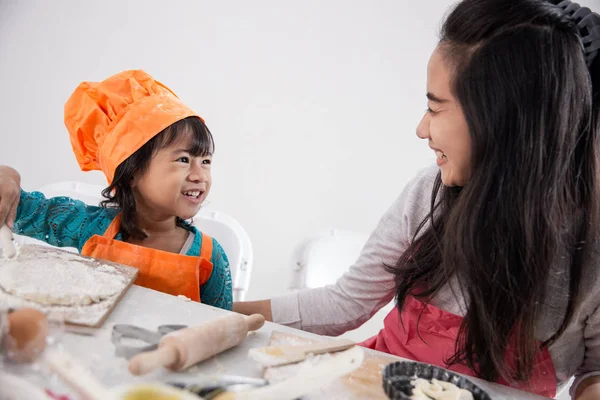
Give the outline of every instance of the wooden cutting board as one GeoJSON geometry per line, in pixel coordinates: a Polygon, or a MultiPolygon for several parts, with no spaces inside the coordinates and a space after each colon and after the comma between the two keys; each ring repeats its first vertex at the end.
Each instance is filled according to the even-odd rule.
{"type": "MultiPolygon", "coordinates": [[[[102,273],[109,281],[114,277],[113,281],[116,289],[115,294],[98,302],[87,305],[70,306],[66,305],[43,305],[38,302],[26,299],[9,293],[0,286],[0,304],[8,308],[31,307],[46,313],[52,317],[63,321],[68,324],[92,327],[96,328],[101,326],[110,313],[136,279],[139,271],[135,268],[102,260],[98,260],[45,245],[29,244],[21,246],[20,255],[17,259],[27,260],[36,259],[35,269],[39,268],[41,274],[44,268],[51,262],[61,264],[76,261],[76,265],[102,273]]],[[[68,283],[69,275],[48,279],[48,285],[59,283],[63,284],[68,283]]],[[[0,261],[1,269],[4,261],[0,261]]]]}
{"type": "MultiPolygon", "coordinates": [[[[365,357],[362,365],[352,373],[336,381],[328,387],[322,388],[321,392],[310,396],[310,399],[346,399],[350,400],[369,399],[379,399],[383,400],[388,399],[383,390],[382,381],[382,370],[388,364],[399,360],[392,356],[388,356],[365,349],[365,357]]],[[[285,333],[274,331],[271,336],[269,346],[284,345],[300,345],[316,343],[317,341],[285,333]]],[[[288,378],[294,375],[301,364],[293,364],[285,366],[266,368],[264,374],[265,379],[272,381],[277,381],[288,378]]],[[[324,356],[316,356],[313,361],[318,362],[320,357],[328,357],[336,355],[326,355],[324,356]]]]}

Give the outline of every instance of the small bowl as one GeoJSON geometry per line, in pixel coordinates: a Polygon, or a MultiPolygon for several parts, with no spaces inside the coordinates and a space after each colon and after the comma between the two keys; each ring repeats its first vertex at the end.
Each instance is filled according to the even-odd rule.
{"type": "Polygon", "coordinates": [[[202,398],[186,391],[175,388],[165,384],[157,383],[142,383],[138,384],[124,385],[111,389],[111,394],[118,400],[138,400],[154,398],[155,399],[159,399],[194,400],[202,400],[202,398]]]}
{"type": "Polygon", "coordinates": [[[473,395],[474,400],[491,400],[491,397],[482,389],[464,377],[445,369],[428,364],[406,361],[402,361],[389,364],[383,369],[383,387],[386,394],[392,400],[411,400],[413,385],[409,382],[417,378],[425,379],[430,381],[434,379],[451,383],[459,388],[469,390],[473,395]]]}

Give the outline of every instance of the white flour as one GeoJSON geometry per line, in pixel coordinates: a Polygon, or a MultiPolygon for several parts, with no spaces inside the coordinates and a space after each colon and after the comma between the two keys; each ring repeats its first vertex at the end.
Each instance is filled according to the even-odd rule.
{"type": "MultiPolygon", "coordinates": [[[[13,244],[15,251],[15,255],[11,258],[16,259],[20,254],[20,245],[17,241],[13,240],[12,239],[12,244],[13,244]]],[[[9,260],[8,255],[3,252],[3,256],[2,259],[5,260],[9,260]]]]}
{"type": "Polygon", "coordinates": [[[114,304],[120,294],[135,277],[136,270],[130,267],[98,260],[83,258],[78,255],[47,246],[33,245],[21,246],[21,252],[17,259],[3,261],[0,256],[0,304],[6,307],[33,307],[50,314],[68,323],[95,326],[103,319],[114,304]]]}
{"type": "Polygon", "coordinates": [[[44,305],[87,305],[99,302],[116,294],[124,287],[123,277],[104,272],[100,268],[94,269],[79,261],[63,259],[48,259],[44,260],[32,259],[20,260],[18,256],[16,260],[3,261],[0,265],[0,286],[7,292],[16,296],[44,305]]]}

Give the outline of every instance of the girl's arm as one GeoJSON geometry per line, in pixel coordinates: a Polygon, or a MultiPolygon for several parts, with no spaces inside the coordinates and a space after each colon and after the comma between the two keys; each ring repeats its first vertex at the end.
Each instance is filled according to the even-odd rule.
{"type": "Polygon", "coordinates": [[[5,223],[17,234],[31,237],[59,247],[74,247],[80,250],[88,239],[95,233],[102,233],[119,211],[115,209],[109,209],[93,206],[89,206],[80,201],[65,197],[46,198],[41,192],[25,192],[20,187],[20,176],[15,169],[5,166],[0,166],[0,226],[5,223]]]}
{"type": "Polygon", "coordinates": [[[17,234],[34,238],[58,247],[75,247],[80,251],[87,240],[95,233],[102,233],[106,228],[118,211],[114,209],[107,209],[100,207],[88,205],[81,201],[61,196],[47,199],[41,192],[26,192],[21,190],[20,199],[13,230],[17,234]]]}

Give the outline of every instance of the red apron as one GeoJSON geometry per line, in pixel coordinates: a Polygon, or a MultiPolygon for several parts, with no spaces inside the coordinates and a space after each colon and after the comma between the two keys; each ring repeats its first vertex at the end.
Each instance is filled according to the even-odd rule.
{"type": "Polygon", "coordinates": [[[182,295],[200,303],[200,288],[209,278],[212,272],[213,266],[210,261],[212,254],[212,240],[210,236],[202,234],[201,252],[200,257],[183,255],[135,245],[114,239],[120,229],[121,214],[118,214],[111,223],[102,236],[94,235],[87,241],[81,251],[82,255],[110,261],[134,267],[140,271],[134,284],[173,295],[182,295]]]}
{"type": "MultiPolygon", "coordinates": [[[[439,309],[429,304],[423,310],[423,303],[413,297],[407,297],[402,312],[403,327],[400,323],[397,307],[393,309],[385,318],[384,327],[377,335],[360,344],[365,347],[395,355],[401,357],[442,367],[462,374],[476,377],[476,373],[467,366],[456,364],[449,366],[444,362],[454,354],[457,336],[463,318],[459,316],[439,309]],[[417,333],[417,321],[419,321],[419,330],[417,333]]],[[[537,356],[532,376],[527,381],[510,384],[501,378],[496,382],[543,396],[553,398],[556,394],[556,376],[553,363],[548,349],[544,347],[537,356]]],[[[508,362],[514,365],[515,355],[509,347],[506,354],[508,362]]]]}

